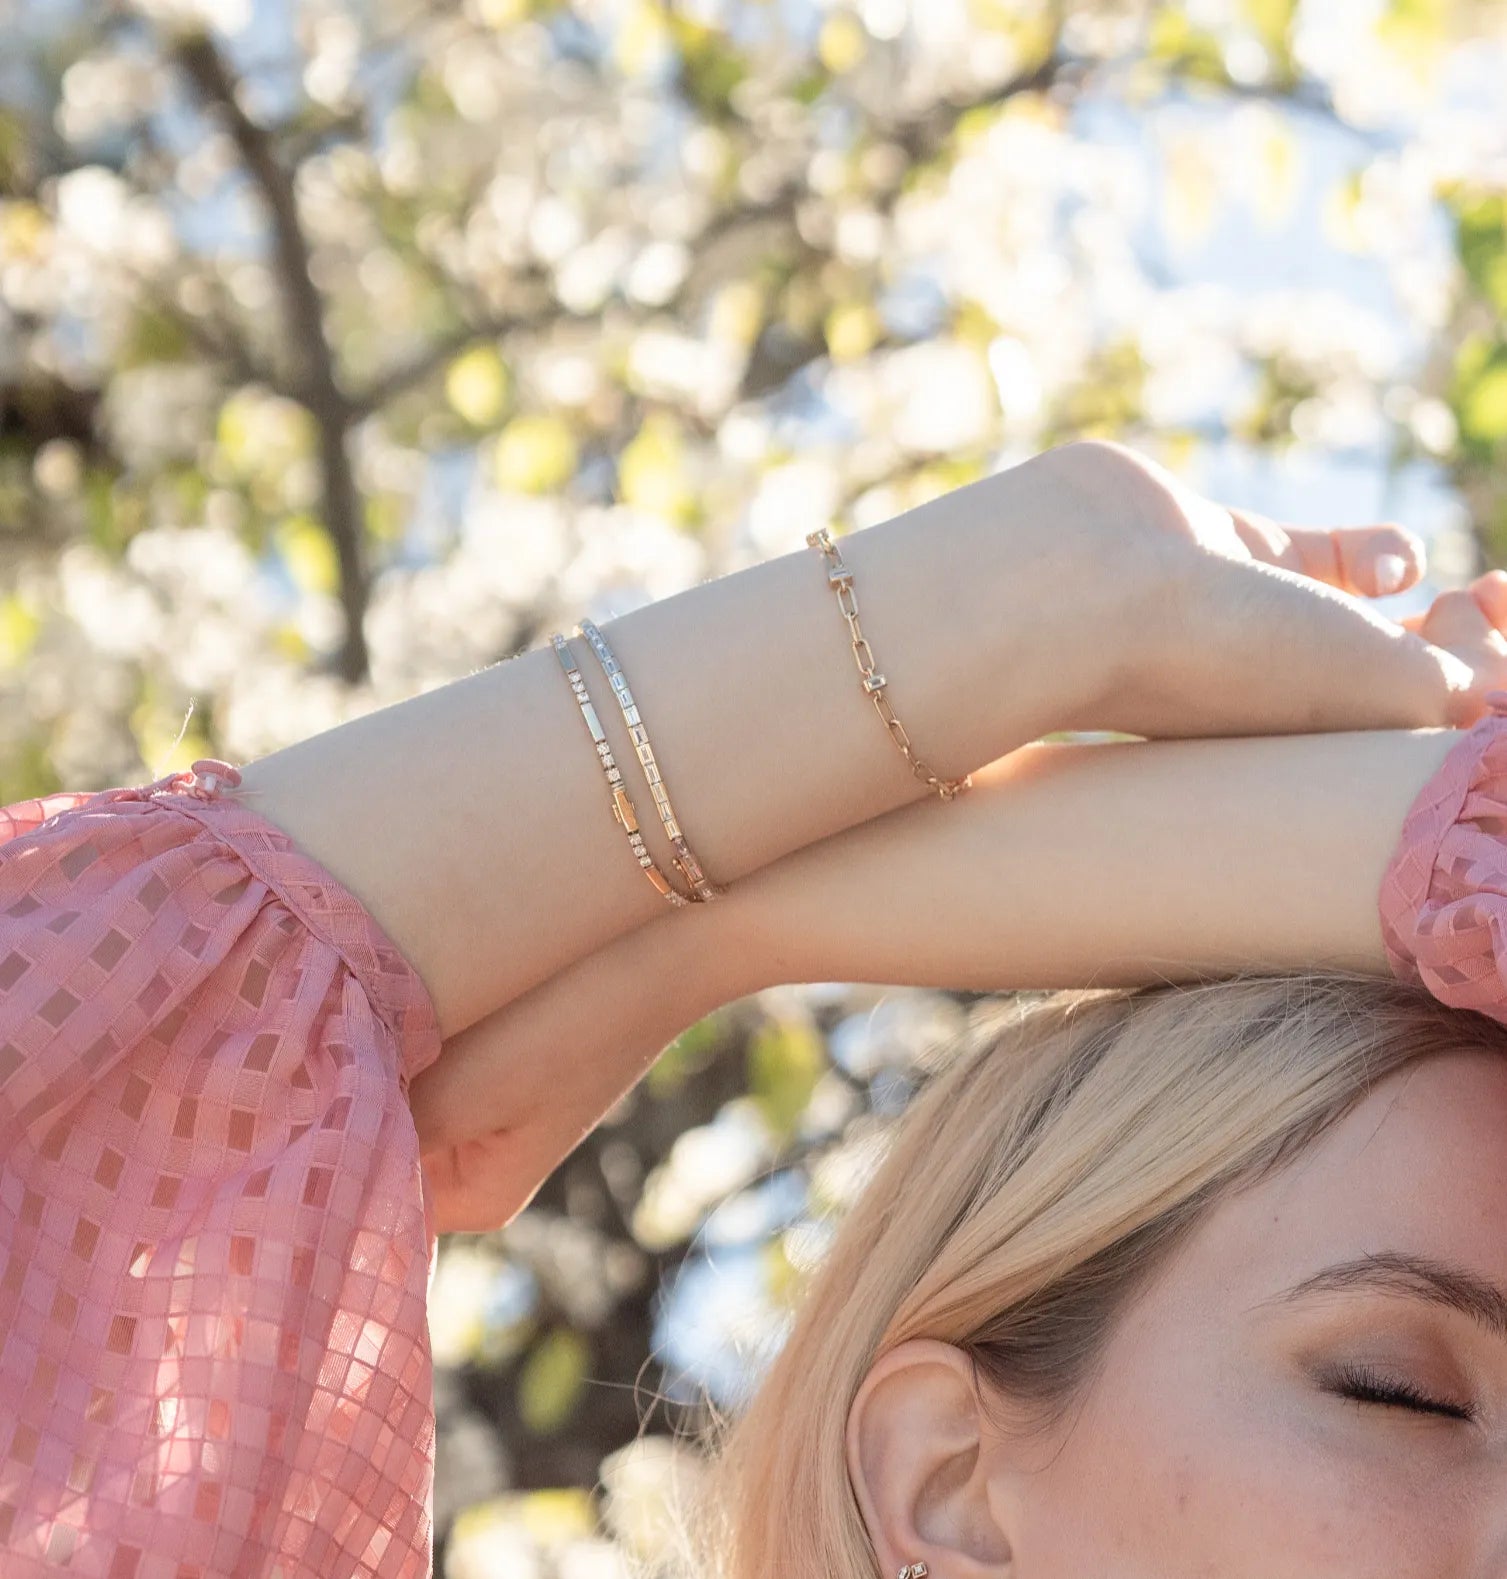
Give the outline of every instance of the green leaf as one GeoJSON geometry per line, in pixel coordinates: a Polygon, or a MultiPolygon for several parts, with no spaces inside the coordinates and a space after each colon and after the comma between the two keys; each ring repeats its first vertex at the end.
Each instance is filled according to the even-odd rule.
{"type": "Polygon", "coordinates": [[[1501,316],[1507,317],[1507,197],[1497,191],[1457,198],[1454,203],[1456,248],[1464,271],[1471,282],[1501,316]]]}
{"type": "Polygon", "coordinates": [[[1228,77],[1220,40],[1212,33],[1193,24],[1179,5],[1162,5],[1155,13],[1147,36],[1147,54],[1150,59],[1172,68],[1182,75],[1217,83],[1227,83],[1228,77]]]}
{"type": "Polygon", "coordinates": [[[723,1020],[719,1012],[714,1012],[690,1026],[666,1046],[647,1072],[645,1084],[649,1094],[656,1099],[672,1098],[684,1085],[687,1080],[708,1066],[724,1036],[723,1020]]]}
{"type": "Polygon", "coordinates": [[[1297,0],[1243,0],[1243,8],[1248,21],[1276,63],[1282,64],[1290,59],[1292,29],[1297,10],[1297,0]]]}
{"type": "Polygon", "coordinates": [[[1485,463],[1495,461],[1504,435],[1502,427],[1503,384],[1507,377],[1507,341],[1480,331],[1472,331],[1464,337],[1457,348],[1447,399],[1459,428],[1461,453],[1473,461],[1485,463]]]}
{"type": "Polygon", "coordinates": [[[543,1489],[523,1494],[514,1501],[515,1523],[543,1547],[557,1546],[567,1541],[586,1538],[598,1533],[598,1522],[590,1493],[582,1487],[560,1487],[543,1489]]]}
{"type": "Polygon", "coordinates": [[[1147,368],[1138,342],[1127,337],[1106,343],[1085,367],[1083,379],[1064,390],[1057,415],[1058,426],[1078,437],[1116,437],[1139,419],[1147,368]]]}
{"type": "Polygon", "coordinates": [[[618,463],[619,495],[623,501],[682,527],[692,527],[698,519],[698,500],[688,480],[684,435],[679,421],[668,411],[653,411],[646,417],[638,433],[622,450],[618,463]]]}
{"type": "Polygon", "coordinates": [[[221,404],[217,421],[216,441],[233,470],[241,472],[249,469],[251,461],[253,402],[248,398],[233,396],[221,404]]]}
{"type": "MultiPolygon", "coordinates": [[[[456,1579],[462,1574],[473,1577],[498,1575],[511,1565],[505,1554],[516,1554],[521,1543],[526,1551],[536,1548],[553,1554],[569,1542],[588,1538],[598,1533],[599,1526],[591,1494],[583,1488],[567,1487],[501,1495],[463,1508],[455,1516],[447,1535],[445,1572],[456,1579]]],[[[536,1571],[531,1559],[524,1571],[536,1571]]],[[[555,1571],[556,1563],[551,1559],[548,1571],[555,1571]]]]}
{"type": "Polygon", "coordinates": [[[965,297],[954,308],[950,329],[953,339],[982,351],[986,351],[988,347],[1002,332],[1001,325],[990,312],[974,299],[965,297]]]}
{"type": "Polygon", "coordinates": [[[787,90],[790,98],[806,107],[812,106],[832,82],[832,74],[818,65],[811,65],[787,90]]]}
{"type": "Polygon", "coordinates": [[[278,625],[271,633],[271,649],[295,663],[302,664],[308,661],[312,654],[309,643],[296,626],[288,621],[278,625]]]}
{"type": "Polygon", "coordinates": [[[673,11],[668,18],[671,35],[681,54],[681,80],[688,97],[704,113],[713,118],[725,118],[732,92],[747,76],[746,60],[724,32],[673,11]]]}
{"type": "Polygon", "coordinates": [[[87,469],[82,490],[88,536],[93,543],[110,556],[118,556],[124,549],[129,537],[116,511],[114,479],[103,467],[94,466],[87,469]]]}
{"type": "Polygon", "coordinates": [[[0,600],[0,670],[12,669],[24,663],[34,646],[43,622],[29,601],[17,593],[12,593],[0,600]]]}
{"type": "Polygon", "coordinates": [[[1494,569],[1507,563],[1507,496],[1500,496],[1492,503],[1485,518],[1478,526],[1478,537],[1486,556],[1487,564],[1494,569]]]}
{"type": "Polygon", "coordinates": [[[33,145],[33,140],[22,117],[9,109],[0,109],[0,191],[12,190],[21,186],[23,172],[33,145]]]}
{"type": "Polygon", "coordinates": [[[53,231],[53,222],[50,216],[38,203],[27,200],[0,203],[0,249],[9,256],[27,259],[40,259],[53,231]]]}
{"type": "Polygon", "coordinates": [[[824,1041],[818,1031],[807,1023],[767,1023],[752,1036],[747,1049],[747,1068],[750,1093],[774,1133],[784,1140],[793,1136],[816,1085],[827,1065],[824,1041]]]}
{"type": "Polygon", "coordinates": [[[1456,386],[1464,386],[1477,379],[1494,358],[1497,348],[1493,340],[1480,331],[1471,331],[1459,342],[1454,359],[1453,376],[1456,386]]]}
{"type": "Polygon", "coordinates": [[[492,427],[503,415],[510,389],[509,372],[495,345],[478,345],[451,361],[445,377],[445,392],[450,405],[467,423],[476,428],[492,427]]]}
{"type": "Polygon", "coordinates": [[[792,1308],[806,1281],[790,1258],[787,1247],[789,1235],[781,1234],[769,1239],[761,1249],[760,1260],[765,1277],[766,1292],[772,1303],[783,1308],[792,1308]]]}
{"type": "Polygon", "coordinates": [[[835,76],[843,75],[857,67],[867,56],[869,48],[869,36],[861,21],[851,11],[835,10],[830,12],[819,30],[816,47],[819,60],[824,67],[835,76]]]}
{"type": "Polygon", "coordinates": [[[560,417],[544,414],[527,414],[514,418],[499,435],[494,452],[493,470],[497,485],[504,490],[538,494],[552,493],[562,488],[574,474],[578,464],[578,453],[575,437],[569,425],[560,417]]]}
{"type": "Polygon", "coordinates": [[[117,366],[126,368],[147,364],[187,360],[194,353],[194,346],[181,322],[170,314],[151,307],[139,307],[130,319],[117,356],[117,366]]]}
{"type": "Polygon", "coordinates": [[[400,498],[391,494],[372,494],[367,497],[364,512],[364,525],[366,531],[374,541],[385,544],[394,544],[402,539],[406,527],[407,513],[400,498]]]}
{"type": "Polygon", "coordinates": [[[1377,22],[1375,32],[1380,41],[1391,46],[1399,55],[1433,54],[1446,40],[1449,23],[1449,0],[1390,0],[1384,12],[1377,22]]]}
{"type": "Polygon", "coordinates": [[[1494,452],[1507,438],[1507,350],[1503,350],[1480,374],[1476,379],[1461,391],[1455,405],[1461,436],[1475,453],[1494,452]]]}
{"type": "Polygon", "coordinates": [[[0,805],[11,805],[18,801],[50,795],[65,788],[51,760],[49,742],[41,734],[28,734],[18,742],[8,742],[6,751],[0,759],[0,805]]]}
{"type": "Polygon", "coordinates": [[[584,1337],[572,1328],[556,1326],[534,1345],[520,1371],[517,1386],[518,1407],[521,1420],[530,1431],[538,1435],[549,1435],[558,1431],[569,1421],[583,1392],[590,1360],[590,1350],[584,1337]]]}
{"type": "Polygon", "coordinates": [[[181,465],[173,468],[171,474],[171,485],[178,503],[186,516],[191,518],[201,516],[206,506],[210,492],[208,479],[199,467],[191,465],[181,465]]]}
{"type": "Polygon", "coordinates": [[[883,333],[884,325],[874,304],[866,300],[851,300],[835,304],[827,314],[823,328],[824,338],[830,355],[836,363],[861,359],[877,344],[883,333]]]}
{"type": "Polygon", "coordinates": [[[273,530],[272,539],[296,585],[304,592],[331,595],[338,592],[340,581],[338,555],[329,533],[311,516],[300,513],[283,518],[273,530]]]}

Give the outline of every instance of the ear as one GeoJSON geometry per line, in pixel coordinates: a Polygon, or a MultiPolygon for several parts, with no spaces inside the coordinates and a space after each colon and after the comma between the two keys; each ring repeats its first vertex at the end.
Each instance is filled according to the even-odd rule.
{"type": "Polygon", "coordinates": [[[1022,1579],[1015,1554],[1012,1489],[1002,1463],[997,1434],[989,1428],[969,1357],[954,1345],[916,1338],[890,1349],[870,1368],[849,1411],[846,1440],[847,1465],[861,1512],[881,1564],[881,1579],[893,1579],[906,1564],[924,1560],[934,1579],[1022,1579]]]}

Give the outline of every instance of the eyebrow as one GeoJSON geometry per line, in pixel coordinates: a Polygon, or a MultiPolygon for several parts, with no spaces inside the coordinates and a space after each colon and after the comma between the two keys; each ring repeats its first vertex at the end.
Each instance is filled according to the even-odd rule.
{"type": "Polygon", "coordinates": [[[1501,1287],[1460,1266],[1401,1251],[1383,1251],[1370,1254],[1327,1267],[1275,1297],[1275,1302],[1286,1303],[1315,1293],[1368,1289],[1414,1296],[1464,1313],[1502,1339],[1507,1339],[1507,1294],[1501,1287]]]}

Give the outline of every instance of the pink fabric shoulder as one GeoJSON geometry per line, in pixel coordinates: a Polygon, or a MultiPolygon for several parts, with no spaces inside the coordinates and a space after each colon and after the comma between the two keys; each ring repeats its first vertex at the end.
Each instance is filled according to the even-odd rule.
{"type": "Polygon", "coordinates": [[[1402,980],[1423,984],[1442,1003],[1478,1011],[1507,1024],[1507,715],[1507,692],[1495,691],[1486,698],[1489,711],[1461,737],[1414,800],[1383,879],[1379,900],[1383,940],[1392,970],[1402,980]]]}
{"type": "Polygon", "coordinates": [[[421,1579],[431,1573],[434,1420],[426,1305],[436,1238],[406,1094],[409,1083],[441,1050],[435,1009],[420,978],[355,897],[276,827],[224,792],[240,782],[234,767],[207,759],[147,786],[51,796],[0,810],[0,1574],[13,1579],[69,1574],[97,1579],[421,1579]]]}

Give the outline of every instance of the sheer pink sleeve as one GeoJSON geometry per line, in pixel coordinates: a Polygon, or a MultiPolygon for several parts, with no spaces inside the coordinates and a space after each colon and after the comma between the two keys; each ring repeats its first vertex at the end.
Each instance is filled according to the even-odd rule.
{"type": "Polygon", "coordinates": [[[1393,971],[1400,979],[1422,984],[1443,1003],[1479,1011],[1507,1023],[1507,691],[1488,696],[1488,711],[1456,744],[1413,802],[1382,882],[1379,904],[1384,944],[1393,971]]]}
{"type": "Polygon", "coordinates": [[[223,791],[240,781],[234,767],[207,760],[149,786],[53,796],[0,809],[0,1573],[11,1579],[66,1573],[98,1579],[345,1579],[421,1579],[432,1571],[433,1411],[426,1303],[436,1237],[405,1092],[441,1046],[433,1005],[419,977],[357,900],[273,825],[223,791]]]}

